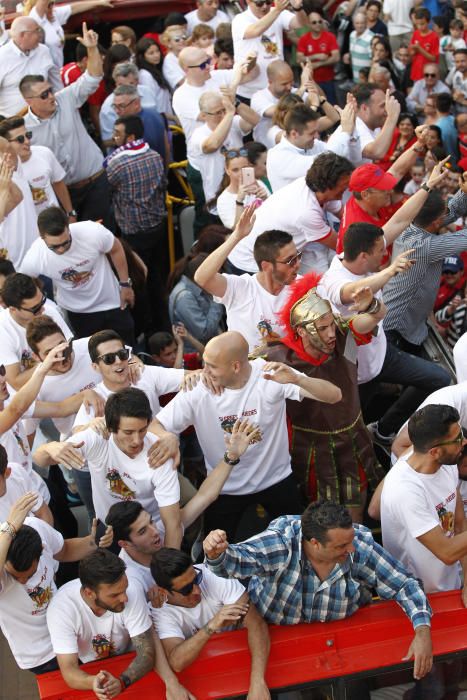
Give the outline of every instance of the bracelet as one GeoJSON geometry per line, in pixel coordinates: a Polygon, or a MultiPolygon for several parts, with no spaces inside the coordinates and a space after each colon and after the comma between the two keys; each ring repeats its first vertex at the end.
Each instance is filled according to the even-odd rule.
{"type": "Polygon", "coordinates": [[[363,314],[367,313],[371,315],[378,313],[381,307],[381,303],[377,297],[374,297],[371,303],[367,309],[358,313],[363,314]]]}
{"type": "Polygon", "coordinates": [[[236,205],[238,206],[242,206],[242,207],[244,206],[244,202],[239,202],[241,201],[236,200],[236,205]]]}
{"type": "Polygon", "coordinates": [[[431,188],[425,183],[421,186],[421,190],[422,189],[428,193],[430,193],[432,192],[432,188],[431,188]]]}
{"type": "Polygon", "coordinates": [[[426,153],[426,149],[425,147],[419,148],[414,147],[413,150],[415,153],[424,154],[426,153]]]}
{"type": "Polygon", "coordinates": [[[223,461],[227,464],[231,466],[235,466],[236,465],[240,462],[240,458],[232,459],[229,458],[227,452],[228,451],[226,451],[223,458],[223,461]]]}
{"type": "Polygon", "coordinates": [[[323,105],[326,101],[327,103],[327,99],[323,97],[321,97],[320,100],[320,105],[323,105]]]}
{"type": "Polygon", "coordinates": [[[120,681],[121,687],[121,692],[122,692],[127,688],[128,688],[131,683],[131,681],[128,677],[128,676],[123,673],[119,676],[118,680],[120,681]]]}
{"type": "Polygon", "coordinates": [[[12,540],[16,537],[17,531],[15,527],[10,523],[10,522],[6,521],[0,524],[0,533],[4,532],[8,534],[12,540]]]}

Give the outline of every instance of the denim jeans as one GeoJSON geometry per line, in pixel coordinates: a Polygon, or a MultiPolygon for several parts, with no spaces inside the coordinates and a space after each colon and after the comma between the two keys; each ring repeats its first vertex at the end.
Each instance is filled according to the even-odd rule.
{"type": "Polygon", "coordinates": [[[392,405],[378,422],[378,429],[381,434],[387,436],[398,431],[403,424],[413,413],[428,395],[437,390],[450,384],[451,380],[449,373],[442,367],[433,362],[408,353],[388,341],[385,359],[380,373],[376,378],[359,386],[360,398],[363,409],[378,392],[378,384],[382,382],[401,384],[404,388],[400,396],[392,405]]]}

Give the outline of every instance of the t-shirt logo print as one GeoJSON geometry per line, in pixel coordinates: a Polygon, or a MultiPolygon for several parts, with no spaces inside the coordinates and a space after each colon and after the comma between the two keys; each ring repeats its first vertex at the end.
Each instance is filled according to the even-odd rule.
{"type": "Polygon", "coordinates": [[[98,634],[92,638],[92,647],[98,659],[106,658],[110,656],[115,653],[115,648],[113,642],[105,637],[106,635],[98,634]]]}
{"type": "Polygon", "coordinates": [[[278,48],[277,44],[264,34],[261,37],[261,42],[267,54],[271,55],[269,56],[274,56],[278,54],[278,48]]]}
{"type": "Polygon", "coordinates": [[[436,506],[437,513],[440,521],[441,526],[446,535],[451,536],[454,534],[454,513],[447,511],[443,505],[439,505],[441,506],[436,506]]]}
{"type": "Polygon", "coordinates": [[[71,282],[73,289],[77,287],[82,286],[87,283],[89,279],[93,276],[93,271],[78,271],[73,268],[68,268],[61,273],[61,279],[66,282],[71,282]]]}
{"type": "MultiPolygon", "coordinates": [[[[223,417],[219,417],[221,425],[222,430],[228,434],[232,434],[233,428],[238,418],[237,414],[231,416],[223,417]]],[[[254,444],[262,441],[262,435],[260,431],[258,436],[251,440],[250,444],[254,444]]],[[[246,417],[245,411],[242,415],[242,419],[246,417]]],[[[247,416],[252,414],[247,412],[247,416]]]]}
{"type": "Polygon", "coordinates": [[[45,588],[39,585],[33,589],[28,591],[29,596],[35,605],[37,610],[41,610],[45,607],[47,607],[52,597],[52,590],[50,585],[45,588]]]}
{"type": "Polygon", "coordinates": [[[280,338],[280,335],[274,331],[271,324],[269,320],[265,319],[261,319],[257,324],[257,328],[261,336],[262,340],[267,341],[272,341],[280,338]]]}
{"type": "Polygon", "coordinates": [[[124,500],[133,500],[135,497],[135,492],[131,490],[123,480],[120,474],[117,469],[111,468],[107,473],[106,477],[110,491],[114,494],[119,496],[124,500]]]}

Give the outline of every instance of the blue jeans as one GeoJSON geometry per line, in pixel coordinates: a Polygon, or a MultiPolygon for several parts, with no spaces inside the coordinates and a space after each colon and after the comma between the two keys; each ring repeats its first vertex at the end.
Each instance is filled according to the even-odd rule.
{"type": "Polygon", "coordinates": [[[380,373],[376,378],[359,386],[360,398],[363,409],[377,393],[379,382],[385,382],[396,384],[401,384],[404,388],[399,397],[378,421],[378,429],[381,434],[387,436],[398,431],[403,424],[414,412],[429,394],[451,383],[450,375],[444,368],[432,362],[408,353],[388,342],[385,359],[380,373]]]}

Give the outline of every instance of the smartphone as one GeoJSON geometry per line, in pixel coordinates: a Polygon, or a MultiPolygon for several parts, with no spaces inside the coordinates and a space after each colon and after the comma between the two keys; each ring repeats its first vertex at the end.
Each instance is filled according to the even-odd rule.
{"type": "Polygon", "coordinates": [[[250,185],[255,184],[256,181],[254,169],[253,167],[243,167],[241,170],[241,175],[242,185],[246,187],[250,185]]]}

